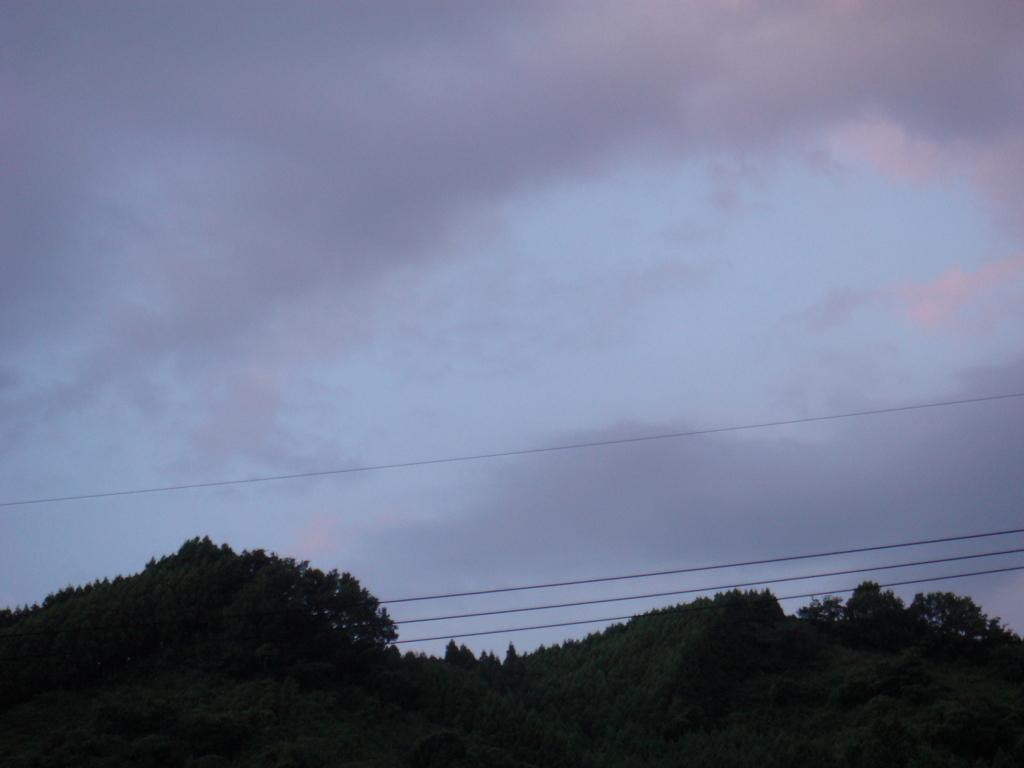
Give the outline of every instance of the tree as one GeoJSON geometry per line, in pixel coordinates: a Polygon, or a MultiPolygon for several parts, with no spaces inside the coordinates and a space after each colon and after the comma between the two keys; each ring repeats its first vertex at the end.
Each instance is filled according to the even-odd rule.
{"type": "Polygon", "coordinates": [[[8,608],[0,609],[0,630],[14,625],[17,621],[19,617],[18,613],[8,608]]]}
{"type": "Polygon", "coordinates": [[[1015,636],[1003,626],[998,618],[989,618],[971,598],[958,596],[950,592],[934,592],[926,594],[917,593],[909,609],[910,614],[917,621],[922,632],[924,645],[934,650],[962,652],[994,644],[1004,644],[1014,640],[1015,636]]]}
{"type": "Polygon", "coordinates": [[[151,561],[141,574],[92,584],[87,588],[68,588],[48,597],[42,605],[13,614],[18,626],[0,627],[0,656],[26,658],[24,663],[11,667],[0,693],[0,701],[13,701],[40,690],[89,683],[149,657],[232,672],[286,669],[291,673],[316,668],[321,676],[329,671],[358,675],[398,637],[394,623],[376,599],[348,573],[318,571],[301,562],[256,550],[239,554],[206,538],[186,541],[177,554],[151,561]]]}
{"type": "Polygon", "coordinates": [[[977,640],[984,639],[988,633],[988,618],[970,597],[960,597],[950,592],[934,592],[926,595],[921,593],[916,595],[910,609],[911,613],[926,626],[931,633],[943,636],[977,640]]]}
{"type": "Polygon", "coordinates": [[[808,606],[803,607],[798,610],[799,617],[818,627],[831,629],[844,619],[846,614],[842,599],[838,596],[830,595],[821,600],[815,597],[808,606]]]}
{"type": "Polygon", "coordinates": [[[844,634],[851,643],[871,648],[895,650],[906,646],[913,638],[912,626],[914,621],[905,608],[903,601],[890,590],[883,591],[876,582],[866,581],[857,587],[846,604],[845,611],[844,634]]]}
{"type": "Polygon", "coordinates": [[[477,660],[473,652],[465,645],[457,646],[453,638],[446,647],[445,656],[444,658],[445,662],[464,670],[471,670],[477,665],[477,660]]]}

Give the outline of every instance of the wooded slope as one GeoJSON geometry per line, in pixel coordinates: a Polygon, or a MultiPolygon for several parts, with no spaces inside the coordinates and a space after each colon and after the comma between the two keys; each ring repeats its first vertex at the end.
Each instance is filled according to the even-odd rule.
{"type": "Polygon", "coordinates": [[[1024,645],[970,600],[947,593],[920,594],[911,605],[867,582],[846,602],[833,598],[814,602],[797,617],[786,616],[770,592],[731,592],[646,614],[581,640],[519,656],[511,647],[503,660],[450,644],[443,660],[397,651],[395,626],[379,604],[350,574],[323,573],[305,564],[257,551],[240,553],[195,538],[172,556],[153,561],[138,575],[61,591],[34,608],[0,612],[0,764],[7,766],[588,766],[899,766],[1024,768],[1024,645]]]}

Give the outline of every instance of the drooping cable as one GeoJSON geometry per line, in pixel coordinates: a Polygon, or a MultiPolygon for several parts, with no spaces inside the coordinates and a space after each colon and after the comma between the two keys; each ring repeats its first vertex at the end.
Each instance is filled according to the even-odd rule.
{"type": "MultiPolygon", "coordinates": [[[[638,617],[634,615],[562,622],[452,634],[445,634],[428,637],[395,640],[394,644],[421,643],[448,639],[452,640],[465,638],[545,629],[622,621],[627,621],[638,617]]],[[[879,585],[880,588],[886,588],[916,584],[1018,571],[1024,571],[1024,565],[1011,567],[894,582],[879,585]]],[[[659,614],[672,613],[683,613],[689,610],[708,610],[713,606],[683,606],[658,610],[659,614]]],[[[814,598],[823,593],[806,593],[808,594],[790,595],[775,598],[780,602],[789,600],[814,598]]],[[[855,592],[855,588],[831,590],[826,594],[834,595],[855,592]]]]}
{"type": "Polygon", "coordinates": [[[435,617],[425,617],[400,620],[399,625],[457,620],[545,610],[560,609],[593,605],[677,596],[707,592],[714,592],[792,582],[836,577],[837,576],[859,574],[976,559],[1006,555],[1024,553],[1024,548],[949,557],[921,561],[873,566],[814,574],[783,577],[753,581],[644,594],[594,599],[562,603],[506,609],[500,609],[435,617]]]}
{"type": "Polygon", "coordinates": [[[115,497],[287,480],[465,462],[488,459],[555,452],[671,439],[819,422],[893,413],[987,402],[1024,397],[1024,392],[910,405],[758,423],[578,443],[429,459],[361,466],[306,472],[133,489],[5,501],[0,502],[0,507],[9,507],[115,497]]]}
{"type": "Polygon", "coordinates": [[[381,600],[382,605],[446,599],[573,586],[683,574],[773,564],[829,557],[839,556],[954,542],[1024,533],[1024,528],[955,536],[890,544],[877,545],[840,550],[737,562],[633,574],[620,575],[518,586],[381,600]]]}
{"type": "MultiPolygon", "coordinates": [[[[725,590],[870,572],[915,567],[1014,554],[1024,553],[1024,548],[953,556],[893,564],[878,565],[807,575],[800,575],[729,584],[723,584],[654,593],[587,600],[554,604],[431,617],[424,617],[401,621],[398,625],[443,621],[582,606],[725,590]]],[[[194,618],[140,622],[131,622],[89,627],[79,627],[13,632],[0,631],[0,641],[10,638],[62,634],[75,634],[173,625],[191,622],[194,618]]],[[[693,570],[706,570],[824,556],[834,554],[857,553],[994,536],[1000,536],[1024,532],[1023,528],[1007,531],[993,532],[849,550],[843,553],[822,553],[765,561],[754,561],[738,564],[701,567],[693,570]]],[[[227,620],[251,618],[302,612],[305,608],[298,607],[268,611],[248,612],[220,615],[219,619],[227,620]]],[[[384,601],[378,601],[378,605],[384,605],[384,601]]],[[[569,582],[565,584],[576,584],[581,582],[569,582]]]]}

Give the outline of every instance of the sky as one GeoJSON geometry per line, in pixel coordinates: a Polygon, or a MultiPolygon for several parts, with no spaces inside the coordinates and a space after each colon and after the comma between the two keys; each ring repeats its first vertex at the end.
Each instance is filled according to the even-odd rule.
{"type": "MultiPolygon", "coordinates": [[[[649,0],[533,3],[11,2],[0,6],[0,606],[31,604],[66,586],[134,572],[196,535],[352,573],[381,600],[689,568],[1024,528],[1024,401],[1021,397],[649,441],[275,481],[30,504],[16,502],[530,450],[1024,393],[1024,5],[1014,0],[649,0]]],[[[410,622],[415,618],[721,586],[1024,547],[1022,534],[905,550],[388,607],[404,640],[634,614],[697,594],[443,622],[410,622]]],[[[1024,564],[1020,554],[767,585],[781,597],[1024,564]]],[[[1024,632],[1024,571],[896,587],[908,602],[917,591],[957,591],[1024,632]]],[[[460,639],[476,651],[533,648],[602,629],[599,623],[460,639]]],[[[438,654],[445,639],[403,646],[438,654]]]]}

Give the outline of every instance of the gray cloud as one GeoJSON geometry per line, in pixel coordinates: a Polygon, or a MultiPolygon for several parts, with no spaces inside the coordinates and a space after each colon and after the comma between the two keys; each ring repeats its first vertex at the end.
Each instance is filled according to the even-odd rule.
{"type": "MultiPolygon", "coordinates": [[[[170,361],[182,376],[227,380],[303,314],[303,305],[329,292],[341,304],[376,310],[381,279],[397,267],[438,261],[498,203],[537,186],[588,175],[630,156],[658,163],[684,157],[735,156],[801,149],[830,127],[878,114],[939,142],[970,141],[985,149],[1019,141],[1024,87],[1019,76],[1024,39],[1024,13],[1014,4],[957,0],[919,5],[880,2],[678,3],[653,1],[591,8],[568,3],[506,6],[386,4],[149,4],[127,10],[120,4],[13,4],[3,10],[0,90],[10,106],[0,124],[0,165],[6,181],[0,194],[0,323],[5,328],[1,362],[46,404],[84,403],[115,381],[137,390],[153,369],[170,361]],[[24,357],[52,347],[62,362],[59,385],[33,374],[24,357]]],[[[1019,210],[1019,190],[994,164],[980,170],[987,189],[1010,211],[1019,210]]],[[[372,333],[365,320],[348,312],[327,318],[372,333]]],[[[33,401],[19,400],[5,410],[21,412],[33,401]]]]}
{"type": "MultiPolygon", "coordinates": [[[[1019,501],[1024,493],[1024,399],[858,418],[832,424],[824,434],[805,428],[782,436],[777,429],[722,436],[706,436],[589,449],[511,460],[492,470],[488,490],[460,514],[444,521],[411,525],[366,537],[364,571],[389,587],[389,579],[375,563],[402,563],[402,571],[424,575],[417,589],[423,593],[578,578],[738,561],[1020,527],[1019,501]]],[[[1024,362],[965,373],[963,397],[1018,391],[1024,378],[1024,362]]],[[[566,438],[574,442],[672,431],[681,425],[632,425],[566,438]]],[[[964,582],[981,602],[1006,580],[964,582]]],[[[956,548],[953,554],[1012,546],[1004,541],[956,548]]],[[[888,562],[937,556],[933,551],[899,553],[888,562]]],[[[810,571],[851,566],[849,561],[814,565],[810,571]]],[[[1010,614],[1003,605],[1004,616],[1020,630],[1024,614],[1010,614]]],[[[952,564],[939,572],[958,572],[952,564]]]]}
{"type": "Polygon", "coordinates": [[[822,299],[804,311],[792,315],[786,319],[804,326],[811,331],[821,331],[848,323],[855,312],[865,307],[878,303],[886,298],[880,291],[855,291],[848,289],[833,289],[822,299]]]}

